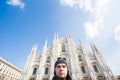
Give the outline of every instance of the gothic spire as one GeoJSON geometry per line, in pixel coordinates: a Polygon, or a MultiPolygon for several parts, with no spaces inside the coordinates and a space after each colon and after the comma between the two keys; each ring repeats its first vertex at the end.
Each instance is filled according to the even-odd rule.
{"type": "Polygon", "coordinates": [[[54,40],[57,40],[59,38],[58,33],[56,34],[54,34],[54,40]]]}
{"type": "Polygon", "coordinates": [[[59,38],[58,32],[56,35],[57,39],[59,38]]]}
{"type": "Polygon", "coordinates": [[[89,45],[91,46],[93,52],[97,52],[98,54],[98,50],[95,44],[93,43],[89,45]]]}
{"type": "Polygon", "coordinates": [[[83,48],[83,45],[81,40],[79,38],[80,47],[83,48]]]}
{"type": "Polygon", "coordinates": [[[48,49],[47,48],[47,39],[46,39],[43,49],[44,50],[48,49]]]}
{"type": "Polygon", "coordinates": [[[28,55],[30,56],[36,54],[37,46],[38,45],[34,45],[32,49],[30,54],[28,55]]]}
{"type": "Polygon", "coordinates": [[[82,52],[83,54],[83,45],[80,39],[79,38],[80,48],[80,49],[82,52]]]}
{"type": "Polygon", "coordinates": [[[67,37],[70,39],[72,39],[72,37],[70,33],[67,33],[67,37]]]}

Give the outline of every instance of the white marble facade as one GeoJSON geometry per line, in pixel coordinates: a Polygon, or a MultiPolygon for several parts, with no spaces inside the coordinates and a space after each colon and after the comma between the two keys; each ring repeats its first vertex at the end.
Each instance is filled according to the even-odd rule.
{"type": "Polygon", "coordinates": [[[0,57],[0,80],[21,80],[21,71],[22,73],[21,69],[18,68],[6,60],[0,57]]]}
{"type": "Polygon", "coordinates": [[[58,57],[61,57],[66,58],[67,64],[68,62],[69,72],[70,76],[71,74],[72,80],[113,80],[114,77],[110,69],[107,65],[103,58],[101,53],[100,52],[97,48],[95,44],[90,44],[92,51],[92,52],[86,50],[83,46],[82,42],[79,40],[80,43],[78,44],[75,43],[72,38],[71,35],[68,35],[67,38],[59,38],[58,35],[55,35],[53,41],[52,45],[48,46],[47,43],[47,39],[44,46],[43,47],[42,52],[39,53],[39,55],[36,55],[37,50],[37,46],[35,44],[33,47],[28,57],[27,58],[25,66],[22,75],[22,79],[20,80],[51,80],[53,76],[54,72],[54,64],[58,57]]]}

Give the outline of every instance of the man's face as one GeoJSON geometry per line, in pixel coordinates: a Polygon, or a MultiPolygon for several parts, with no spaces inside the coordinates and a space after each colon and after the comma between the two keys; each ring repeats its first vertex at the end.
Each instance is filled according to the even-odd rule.
{"type": "Polygon", "coordinates": [[[62,78],[66,78],[67,74],[67,68],[66,64],[62,63],[59,64],[58,63],[55,69],[55,72],[57,76],[57,77],[62,78]]]}

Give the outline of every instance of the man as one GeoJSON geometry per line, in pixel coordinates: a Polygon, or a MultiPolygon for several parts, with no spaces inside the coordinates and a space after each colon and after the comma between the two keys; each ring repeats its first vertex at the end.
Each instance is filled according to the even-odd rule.
{"type": "Polygon", "coordinates": [[[54,76],[52,80],[72,80],[69,74],[68,66],[65,59],[63,58],[58,58],[56,62],[55,61],[54,72],[54,76]]]}

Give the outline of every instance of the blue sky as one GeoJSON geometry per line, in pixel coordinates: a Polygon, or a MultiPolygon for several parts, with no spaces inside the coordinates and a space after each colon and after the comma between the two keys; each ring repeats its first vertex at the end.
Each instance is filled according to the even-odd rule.
{"type": "Polygon", "coordinates": [[[119,65],[120,57],[120,14],[119,6],[120,1],[118,0],[30,0],[32,1],[26,0],[0,0],[0,52],[0,56],[20,68],[23,69],[26,59],[30,52],[34,44],[39,46],[38,47],[38,51],[36,52],[40,53],[44,44],[46,39],[48,40],[48,46],[51,44],[54,36],[54,34],[59,34],[59,37],[66,37],[69,32],[72,36],[74,41],[78,44],[80,38],[84,45],[84,46],[87,50],[91,51],[89,43],[94,42],[98,48],[101,52],[107,63],[110,67],[114,74],[120,74],[120,63],[119,65]]]}

